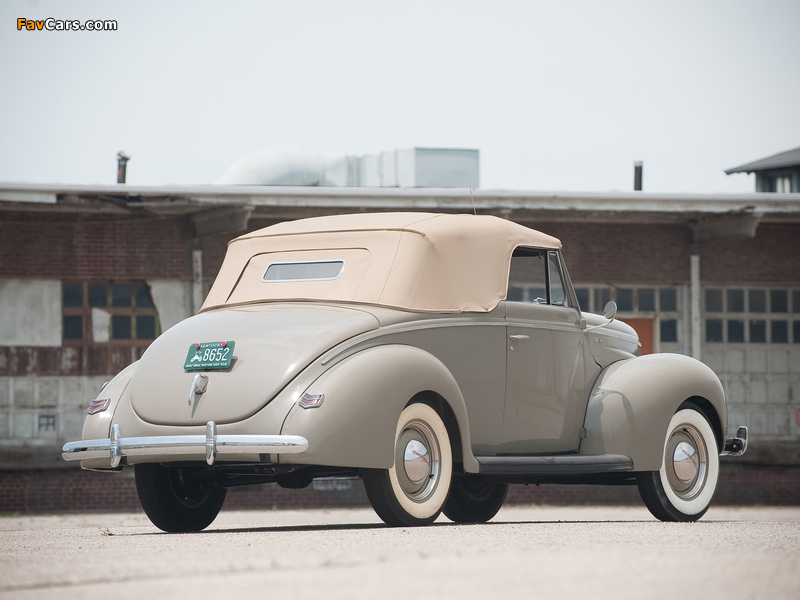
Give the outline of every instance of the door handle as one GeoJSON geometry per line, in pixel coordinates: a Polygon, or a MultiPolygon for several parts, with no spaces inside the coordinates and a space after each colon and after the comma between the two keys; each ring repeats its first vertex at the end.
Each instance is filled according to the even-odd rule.
{"type": "Polygon", "coordinates": [[[523,334],[511,334],[513,335],[509,335],[509,339],[515,341],[528,340],[530,336],[523,334]]]}

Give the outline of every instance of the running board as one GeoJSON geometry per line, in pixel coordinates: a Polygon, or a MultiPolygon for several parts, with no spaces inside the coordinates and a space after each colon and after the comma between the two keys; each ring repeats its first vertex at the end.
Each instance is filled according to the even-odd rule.
{"type": "Polygon", "coordinates": [[[582,455],[572,454],[553,456],[494,456],[476,457],[479,464],[479,473],[486,475],[519,475],[542,476],[566,476],[624,472],[633,470],[633,461],[630,457],[623,455],[582,455]]]}

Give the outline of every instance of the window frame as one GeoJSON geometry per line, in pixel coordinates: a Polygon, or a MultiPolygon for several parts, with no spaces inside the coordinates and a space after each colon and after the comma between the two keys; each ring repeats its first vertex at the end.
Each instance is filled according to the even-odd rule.
{"type": "Polygon", "coordinates": [[[800,289],[790,286],[739,286],[711,285],[703,288],[703,344],[751,344],[761,346],[786,346],[800,343],[800,338],[795,323],[800,323],[800,289]],[[709,339],[709,333],[717,334],[713,339],[709,339]],[[785,310],[775,311],[776,305],[785,310]],[[775,326],[784,323],[785,327],[775,326]]]}
{"type": "Polygon", "coordinates": [[[262,274],[261,283],[288,283],[305,282],[332,281],[338,279],[344,272],[346,265],[346,259],[326,259],[322,260],[288,261],[277,261],[269,263],[262,274]],[[323,264],[340,264],[339,269],[335,276],[325,277],[301,277],[285,279],[284,278],[274,279],[268,279],[267,277],[271,268],[284,266],[307,265],[320,265],[323,264]]]}
{"type": "Polygon", "coordinates": [[[627,319],[651,319],[655,322],[654,351],[660,352],[663,345],[669,345],[672,351],[678,351],[677,347],[685,344],[684,319],[685,304],[686,300],[681,286],[675,285],[639,284],[635,283],[625,284],[586,284],[574,285],[576,297],[583,296],[588,300],[585,306],[580,303],[580,311],[602,315],[606,302],[612,300],[617,301],[620,291],[630,294],[630,306],[618,306],[617,318],[623,321],[627,319]],[[662,306],[668,298],[673,302],[672,308],[662,306]],[[666,338],[664,333],[674,333],[674,339],[666,338]]]}
{"type": "Polygon", "coordinates": [[[518,246],[513,250],[509,266],[509,274],[506,295],[506,300],[510,302],[518,302],[526,304],[536,304],[542,306],[552,306],[564,308],[577,308],[571,294],[568,278],[559,251],[525,246],[518,246]],[[515,285],[512,279],[512,263],[514,259],[527,256],[540,256],[544,262],[544,274],[545,302],[537,302],[530,300],[529,291],[538,287],[524,283],[515,285]],[[560,283],[564,298],[563,302],[553,303],[553,263],[556,267],[556,277],[560,283]],[[522,290],[523,300],[510,300],[512,287],[522,290]]]}
{"type": "Polygon", "coordinates": [[[153,300],[149,285],[143,280],[62,280],[62,296],[61,300],[62,320],[62,344],[67,345],[101,344],[106,345],[147,346],[162,333],[157,309],[153,300]],[[109,339],[105,341],[95,341],[93,335],[92,312],[95,309],[106,311],[109,315],[109,339]],[[64,302],[64,288],[68,285],[81,285],[81,306],[66,306],[64,302]],[[128,317],[130,325],[130,337],[124,338],[114,337],[113,323],[114,317],[128,317]],[[114,306],[113,297],[114,287],[128,284],[130,293],[130,301],[128,306],[114,306]],[[65,322],[67,317],[81,317],[81,338],[67,338],[65,322]],[[153,318],[153,338],[137,338],[139,326],[138,318],[153,318]],[[105,286],[105,305],[90,303],[89,289],[93,286],[95,293],[99,285],[105,286]],[[144,286],[151,306],[139,306],[139,286],[144,286]]]}

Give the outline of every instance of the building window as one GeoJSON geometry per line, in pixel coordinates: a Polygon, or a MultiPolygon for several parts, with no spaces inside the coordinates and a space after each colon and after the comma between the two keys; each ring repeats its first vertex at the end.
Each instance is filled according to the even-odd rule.
{"type": "Polygon", "coordinates": [[[651,288],[639,288],[637,296],[638,302],[638,307],[641,312],[655,312],[655,289],[651,288]]]}
{"type": "Polygon", "coordinates": [[[739,343],[772,344],[800,343],[800,328],[797,320],[791,318],[800,313],[800,290],[791,290],[783,288],[738,288],[706,288],[705,293],[705,334],[706,342],[715,343],[739,343]]]}
{"type": "Polygon", "coordinates": [[[102,282],[93,281],[89,282],[62,282],[62,307],[63,339],[69,342],[151,342],[159,333],[158,315],[148,285],[142,281],[128,281],[102,282]]]}
{"type": "Polygon", "coordinates": [[[580,286],[575,288],[581,310],[602,315],[605,304],[610,300],[614,300],[617,304],[620,313],[677,313],[679,309],[678,302],[678,287],[623,287],[615,288],[603,286],[590,287],[580,286]]]}
{"type": "Polygon", "coordinates": [[[791,185],[791,176],[778,176],[773,178],[774,186],[774,192],[779,193],[788,193],[792,192],[791,185]]]}
{"type": "Polygon", "coordinates": [[[773,321],[770,323],[771,331],[771,339],[772,343],[788,343],[788,321],[773,321]]]}
{"type": "Polygon", "coordinates": [[[788,290],[779,289],[770,291],[770,312],[783,313],[788,313],[788,290]]]}
{"type": "MultiPolygon", "coordinates": [[[[728,312],[743,313],[745,304],[744,299],[744,290],[738,289],[727,290],[728,312]]],[[[717,312],[723,311],[722,310],[721,298],[716,311],[717,312]]]]}
{"type": "Polygon", "coordinates": [[[677,312],[677,292],[675,288],[661,288],[659,291],[659,308],[660,312],[677,312]]]}
{"type": "Polygon", "coordinates": [[[706,319],[706,340],[709,342],[723,342],[723,321],[720,319],[706,319]]]}
{"type": "Polygon", "coordinates": [[[648,286],[638,287],[578,286],[575,290],[581,310],[598,314],[602,314],[605,304],[611,299],[617,303],[620,319],[632,318],[657,319],[656,331],[658,332],[660,343],[680,343],[679,335],[680,311],[679,301],[680,297],[679,288],[674,286],[654,287],[648,286]]]}
{"type": "Polygon", "coordinates": [[[582,310],[588,310],[588,306],[590,305],[590,300],[591,290],[587,288],[576,288],[575,291],[577,297],[578,303],[582,310]]]}
{"type": "Polygon", "coordinates": [[[633,311],[634,303],[633,299],[634,295],[634,290],[630,288],[618,288],[616,295],[616,302],[620,311],[625,312],[629,312],[633,311]]]}
{"type": "Polygon", "coordinates": [[[740,320],[730,319],[727,322],[727,328],[728,342],[739,343],[743,343],[745,340],[744,329],[744,321],[740,320]]]}
{"type": "Polygon", "coordinates": [[[672,343],[678,341],[677,326],[677,319],[665,319],[660,321],[660,341],[663,343],[672,343]]]}

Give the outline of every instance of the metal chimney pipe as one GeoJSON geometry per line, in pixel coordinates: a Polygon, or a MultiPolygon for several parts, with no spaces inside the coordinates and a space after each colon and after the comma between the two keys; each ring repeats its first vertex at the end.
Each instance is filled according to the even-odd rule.
{"type": "Polygon", "coordinates": [[[643,161],[634,161],[634,191],[642,191],[643,175],[643,161]]]}
{"type": "Polygon", "coordinates": [[[126,165],[131,156],[126,155],[124,151],[119,151],[117,155],[118,162],[117,177],[117,183],[126,183],[126,165]]]}

